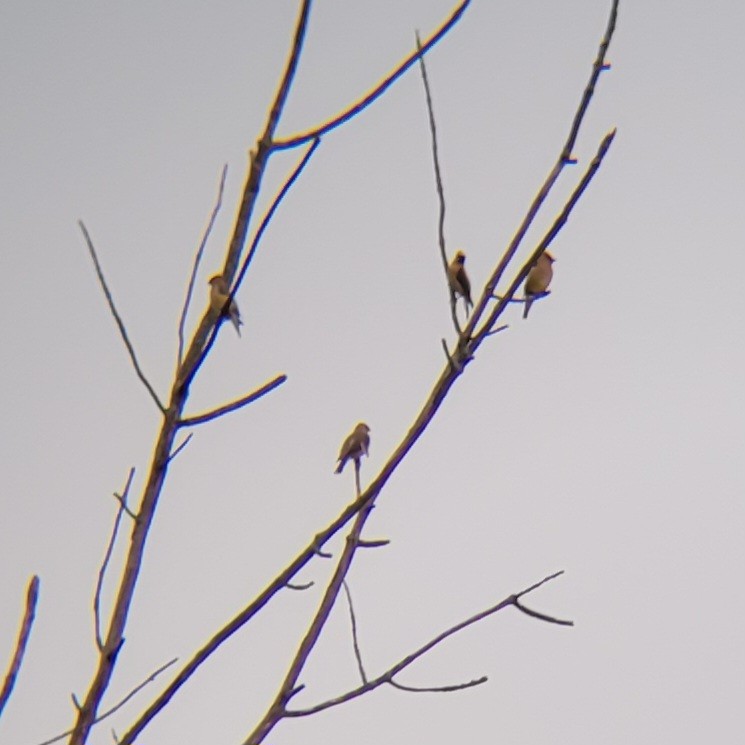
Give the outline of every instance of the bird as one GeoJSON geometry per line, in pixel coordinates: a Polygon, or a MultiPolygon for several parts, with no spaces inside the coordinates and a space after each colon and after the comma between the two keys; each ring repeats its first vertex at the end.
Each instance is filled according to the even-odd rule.
{"type": "Polygon", "coordinates": [[[547,291],[553,276],[553,270],[552,265],[555,259],[548,251],[544,251],[538,258],[535,264],[528,273],[525,283],[524,291],[525,295],[525,302],[523,318],[527,318],[531,306],[536,297],[544,295],[547,291]]]}
{"type": "Polygon", "coordinates": [[[347,462],[350,458],[354,460],[356,468],[359,468],[360,460],[363,455],[368,456],[370,440],[369,434],[370,428],[364,422],[360,422],[355,427],[351,434],[347,436],[342,445],[338,457],[338,464],[335,470],[335,474],[341,474],[347,462]]]}
{"type": "Polygon", "coordinates": [[[236,301],[232,299],[229,307],[226,311],[225,306],[229,296],[229,286],[225,279],[222,275],[215,275],[208,281],[211,287],[210,294],[210,302],[212,309],[218,311],[221,317],[226,317],[230,319],[239,336],[241,335],[240,326],[242,323],[239,310],[236,301]]]}
{"type": "Polygon", "coordinates": [[[457,300],[458,295],[464,298],[466,313],[468,317],[469,307],[474,307],[471,297],[471,285],[464,266],[466,257],[462,250],[458,250],[447,269],[447,276],[450,289],[457,300]]]}

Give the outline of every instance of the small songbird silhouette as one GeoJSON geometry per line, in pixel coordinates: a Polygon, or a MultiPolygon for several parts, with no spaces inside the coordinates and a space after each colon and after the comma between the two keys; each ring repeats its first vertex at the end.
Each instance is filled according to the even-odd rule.
{"type": "Polygon", "coordinates": [[[360,461],[362,456],[368,456],[370,441],[369,433],[371,429],[364,422],[360,422],[355,427],[351,434],[345,439],[341,447],[338,458],[338,464],[334,472],[340,474],[343,470],[348,460],[352,459],[355,463],[356,468],[359,469],[360,461]]]}
{"type": "Polygon", "coordinates": [[[447,271],[448,280],[449,286],[456,299],[460,296],[464,298],[466,316],[468,316],[470,307],[474,307],[471,297],[471,285],[464,266],[466,257],[463,251],[459,250],[449,265],[447,271]]]}
{"type": "Polygon", "coordinates": [[[235,299],[231,300],[229,308],[225,308],[229,295],[229,287],[226,281],[222,275],[215,275],[208,281],[211,287],[210,294],[210,303],[212,308],[220,313],[222,317],[230,319],[240,337],[240,326],[242,322],[237,304],[235,299]]]}
{"type": "Polygon", "coordinates": [[[524,291],[525,295],[525,302],[523,318],[527,318],[530,308],[536,297],[545,294],[551,282],[553,275],[553,270],[552,265],[555,259],[548,251],[544,251],[537,260],[535,265],[531,268],[526,278],[524,291]]]}

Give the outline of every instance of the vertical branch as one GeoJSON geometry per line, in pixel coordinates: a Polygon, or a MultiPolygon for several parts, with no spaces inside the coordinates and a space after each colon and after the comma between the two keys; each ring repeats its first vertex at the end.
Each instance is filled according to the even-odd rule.
{"type": "Polygon", "coordinates": [[[456,314],[457,297],[450,287],[448,279],[448,262],[444,232],[446,206],[440,166],[436,127],[431,94],[421,42],[418,31],[416,34],[416,43],[419,54],[419,63],[428,112],[428,118],[431,137],[433,162],[436,186],[439,202],[438,237],[441,257],[450,299],[451,315],[456,332],[460,337],[461,329],[456,314]]]}
{"type": "Polygon", "coordinates": [[[111,534],[100,569],[98,574],[93,603],[94,621],[94,631],[96,644],[99,652],[103,649],[103,642],[101,633],[100,610],[100,599],[105,575],[108,565],[118,533],[121,518],[124,512],[128,510],[126,502],[129,491],[135,471],[135,469],[131,468],[128,475],[124,489],[121,495],[115,495],[119,504],[111,534]]]}
{"type": "Polygon", "coordinates": [[[0,693],[0,717],[14,687],[25,653],[26,648],[35,616],[35,610],[38,599],[39,577],[34,575],[28,585],[25,610],[14,653],[0,693]]]}

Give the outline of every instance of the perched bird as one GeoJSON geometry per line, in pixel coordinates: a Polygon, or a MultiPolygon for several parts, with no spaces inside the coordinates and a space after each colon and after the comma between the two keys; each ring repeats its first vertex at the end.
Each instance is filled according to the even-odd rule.
{"type": "Polygon", "coordinates": [[[362,455],[368,456],[370,440],[369,434],[370,428],[364,423],[360,421],[355,427],[351,434],[345,439],[341,447],[338,458],[338,464],[334,473],[340,474],[350,458],[355,461],[355,465],[358,469],[362,455]]]}
{"type": "Polygon", "coordinates": [[[552,265],[555,259],[548,251],[544,251],[539,257],[534,265],[530,270],[527,276],[524,289],[525,297],[525,302],[523,318],[527,318],[531,305],[536,297],[545,294],[551,282],[553,275],[553,270],[552,265]]]}
{"type": "Polygon", "coordinates": [[[240,337],[240,326],[242,323],[238,307],[234,299],[231,300],[229,308],[225,311],[225,306],[229,296],[229,288],[227,283],[222,275],[215,275],[208,281],[211,286],[210,297],[211,307],[221,313],[222,317],[229,317],[240,337]]]}
{"type": "Polygon", "coordinates": [[[449,265],[447,271],[448,281],[451,291],[456,298],[460,296],[464,298],[466,313],[468,317],[469,307],[473,306],[471,295],[471,285],[464,266],[466,258],[465,254],[459,250],[449,265]]]}

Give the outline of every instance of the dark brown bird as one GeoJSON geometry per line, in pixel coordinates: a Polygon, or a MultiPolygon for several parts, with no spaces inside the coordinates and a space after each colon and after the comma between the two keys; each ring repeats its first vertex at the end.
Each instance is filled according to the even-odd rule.
{"type": "Polygon", "coordinates": [[[524,289],[525,297],[525,302],[523,318],[527,318],[531,306],[537,296],[541,296],[545,294],[551,282],[553,275],[553,270],[552,265],[555,259],[548,251],[544,251],[537,260],[535,265],[531,268],[527,276],[524,289]]]}
{"type": "Polygon", "coordinates": [[[230,303],[229,309],[225,310],[225,305],[229,296],[229,287],[226,281],[222,275],[215,275],[208,281],[211,287],[210,294],[210,304],[213,309],[221,313],[223,317],[229,318],[234,326],[239,336],[241,335],[240,331],[241,319],[237,304],[234,298],[230,303]]]}
{"type": "Polygon", "coordinates": [[[449,265],[447,271],[448,281],[451,291],[457,299],[459,296],[464,298],[466,316],[468,316],[470,307],[474,307],[471,297],[471,285],[464,266],[466,258],[465,254],[459,250],[449,265]]]}
{"type": "Polygon", "coordinates": [[[364,423],[360,422],[355,427],[351,434],[345,439],[341,447],[338,458],[338,464],[334,472],[340,474],[343,470],[348,460],[351,459],[355,462],[356,467],[359,468],[360,462],[362,456],[368,456],[370,440],[369,434],[370,428],[364,423]]]}

